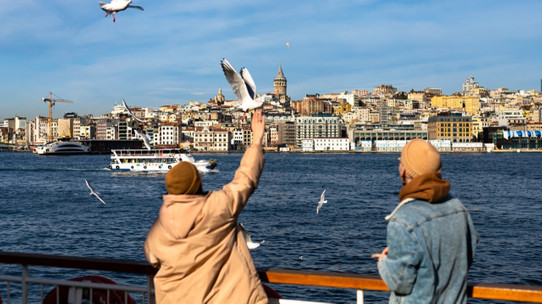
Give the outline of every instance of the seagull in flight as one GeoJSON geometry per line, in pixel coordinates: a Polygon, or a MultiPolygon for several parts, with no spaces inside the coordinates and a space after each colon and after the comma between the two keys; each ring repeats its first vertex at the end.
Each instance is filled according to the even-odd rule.
{"type": "Polygon", "coordinates": [[[138,9],[143,11],[144,10],[142,6],[129,5],[133,2],[130,0],[111,0],[111,2],[109,3],[101,2],[100,0],[99,4],[101,9],[106,12],[106,18],[110,13],[113,17],[113,22],[116,22],[115,15],[117,12],[122,11],[128,8],[133,8],[138,9]]]}
{"type": "Polygon", "coordinates": [[[95,196],[105,205],[106,205],[106,203],[101,197],[99,193],[94,190],[86,178],[85,180],[86,184],[88,188],[89,188],[91,192],[90,191],[90,195],[94,195],[95,196]]]}
{"type": "Polygon", "coordinates": [[[323,204],[328,202],[329,201],[325,200],[325,196],[326,190],[324,190],[321,195],[320,201],[318,202],[317,211],[316,209],[317,213],[318,214],[323,204]]]}
{"type": "Polygon", "coordinates": [[[238,103],[239,107],[245,112],[259,107],[263,104],[263,100],[261,101],[255,97],[256,87],[255,83],[248,70],[244,67],[240,70],[239,74],[233,67],[226,59],[222,59],[221,64],[224,73],[227,80],[231,86],[233,91],[236,96],[238,103]]]}
{"type": "Polygon", "coordinates": [[[151,150],[150,140],[149,136],[144,133],[141,131],[137,129],[133,129],[144,142],[145,145],[148,150],[151,150]]]}
{"type": "Polygon", "coordinates": [[[262,244],[266,241],[264,241],[257,243],[253,242],[250,235],[246,229],[242,224],[243,223],[239,223],[239,229],[240,229],[247,244],[247,247],[252,250],[253,249],[257,248],[262,244]]]}
{"type": "Polygon", "coordinates": [[[126,103],[124,99],[122,99],[123,104],[129,115],[133,117],[136,120],[143,123],[144,121],[145,123],[145,120],[138,117],[134,114],[126,103]]]}

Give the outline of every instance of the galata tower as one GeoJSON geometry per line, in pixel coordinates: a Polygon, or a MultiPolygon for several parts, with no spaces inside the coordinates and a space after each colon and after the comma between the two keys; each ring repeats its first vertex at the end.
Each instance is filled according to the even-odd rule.
{"type": "Polygon", "coordinates": [[[274,93],[279,95],[280,96],[287,96],[287,81],[283,73],[282,68],[280,63],[279,66],[278,72],[275,78],[274,79],[274,93]]]}

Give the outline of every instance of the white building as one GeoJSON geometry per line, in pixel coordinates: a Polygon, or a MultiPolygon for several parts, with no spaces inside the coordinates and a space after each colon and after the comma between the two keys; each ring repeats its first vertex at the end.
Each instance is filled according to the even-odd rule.
{"type": "Polygon", "coordinates": [[[523,115],[521,110],[513,109],[504,109],[506,110],[501,110],[497,115],[497,121],[499,126],[508,126],[510,121],[521,122],[525,123],[525,116],[523,115]]]}
{"type": "Polygon", "coordinates": [[[349,151],[350,149],[350,142],[348,138],[315,138],[314,141],[314,150],[317,151],[349,151]]]}
{"type": "Polygon", "coordinates": [[[314,140],[312,139],[306,139],[302,140],[302,151],[305,152],[313,152],[314,150],[314,140]]]}
{"type": "Polygon", "coordinates": [[[329,138],[337,138],[341,136],[341,129],[343,122],[338,117],[302,116],[296,118],[295,124],[296,134],[296,146],[301,147],[304,139],[310,139],[326,137],[329,138]]]}
{"type": "Polygon", "coordinates": [[[180,124],[169,123],[167,124],[163,124],[158,127],[158,137],[157,135],[158,140],[157,144],[160,145],[173,146],[177,146],[180,142],[180,134],[181,136],[180,128],[180,124]]]}

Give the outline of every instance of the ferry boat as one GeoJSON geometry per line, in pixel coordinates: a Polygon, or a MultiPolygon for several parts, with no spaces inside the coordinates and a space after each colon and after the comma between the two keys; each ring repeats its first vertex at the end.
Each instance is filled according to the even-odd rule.
{"type": "Polygon", "coordinates": [[[82,154],[86,154],[90,152],[90,148],[78,142],[64,141],[56,141],[54,142],[47,143],[41,146],[36,147],[33,152],[39,155],[65,155],[82,154]]]}
{"type": "Polygon", "coordinates": [[[111,150],[111,162],[109,168],[114,171],[134,171],[138,172],[157,171],[166,172],[181,161],[188,161],[195,165],[198,170],[203,173],[212,172],[214,171],[217,164],[216,159],[204,160],[200,160],[196,161],[186,150],[176,149],[123,149],[121,150],[111,150]]]}

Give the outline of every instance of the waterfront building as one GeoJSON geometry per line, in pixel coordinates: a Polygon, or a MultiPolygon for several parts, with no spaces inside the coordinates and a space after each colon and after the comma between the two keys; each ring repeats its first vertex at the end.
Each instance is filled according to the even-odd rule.
{"type": "Polygon", "coordinates": [[[360,125],[352,125],[347,127],[347,134],[350,141],[357,147],[362,147],[362,143],[368,141],[372,143],[379,141],[407,141],[412,139],[419,138],[426,140],[428,139],[428,132],[425,130],[417,130],[413,128],[413,126],[409,128],[405,126],[401,129],[382,128],[374,129],[367,129],[360,125]]]}
{"type": "Polygon", "coordinates": [[[443,113],[429,118],[427,127],[428,129],[428,138],[432,140],[449,139],[452,143],[457,142],[470,142],[473,136],[472,131],[472,117],[468,116],[464,116],[460,113],[443,113]]]}
{"type": "Polygon", "coordinates": [[[194,149],[201,151],[208,151],[225,152],[230,150],[231,135],[228,130],[215,126],[213,127],[204,128],[200,131],[195,133],[194,144],[194,149]]]}
{"type": "Polygon", "coordinates": [[[181,140],[181,129],[179,123],[163,123],[158,126],[158,137],[157,135],[158,140],[155,144],[162,146],[178,146],[181,140]]]}
{"type": "Polygon", "coordinates": [[[455,110],[465,112],[474,115],[478,113],[480,109],[480,98],[475,96],[436,96],[431,98],[431,106],[434,108],[445,108],[451,110],[455,110]]]}
{"type": "Polygon", "coordinates": [[[96,120],[96,139],[101,140],[113,140],[117,139],[117,134],[118,120],[114,119],[103,118],[96,120]]]}
{"type": "Polygon", "coordinates": [[[349,151],[350,149],[350,142],[348,138],[314,138],[314,151],[349,151]]]}
{"type": "Polygon", "coordinates": [[[277,121],[278,143],[276,144],[291,147],[295,146],[296,142],[296,126],[295,121],[279,121],[278,123],[277,121]]]}
{"type": "Polygon", "coordinates": [[[332,138],[341,137],[342,120],[337,117],[325,116],[301,116],[296,118],[295,128],[296,138],[296,146],[301,148],[303,140],[308,139],[313,139],[319,137],[327,137],[332,138]]]}

